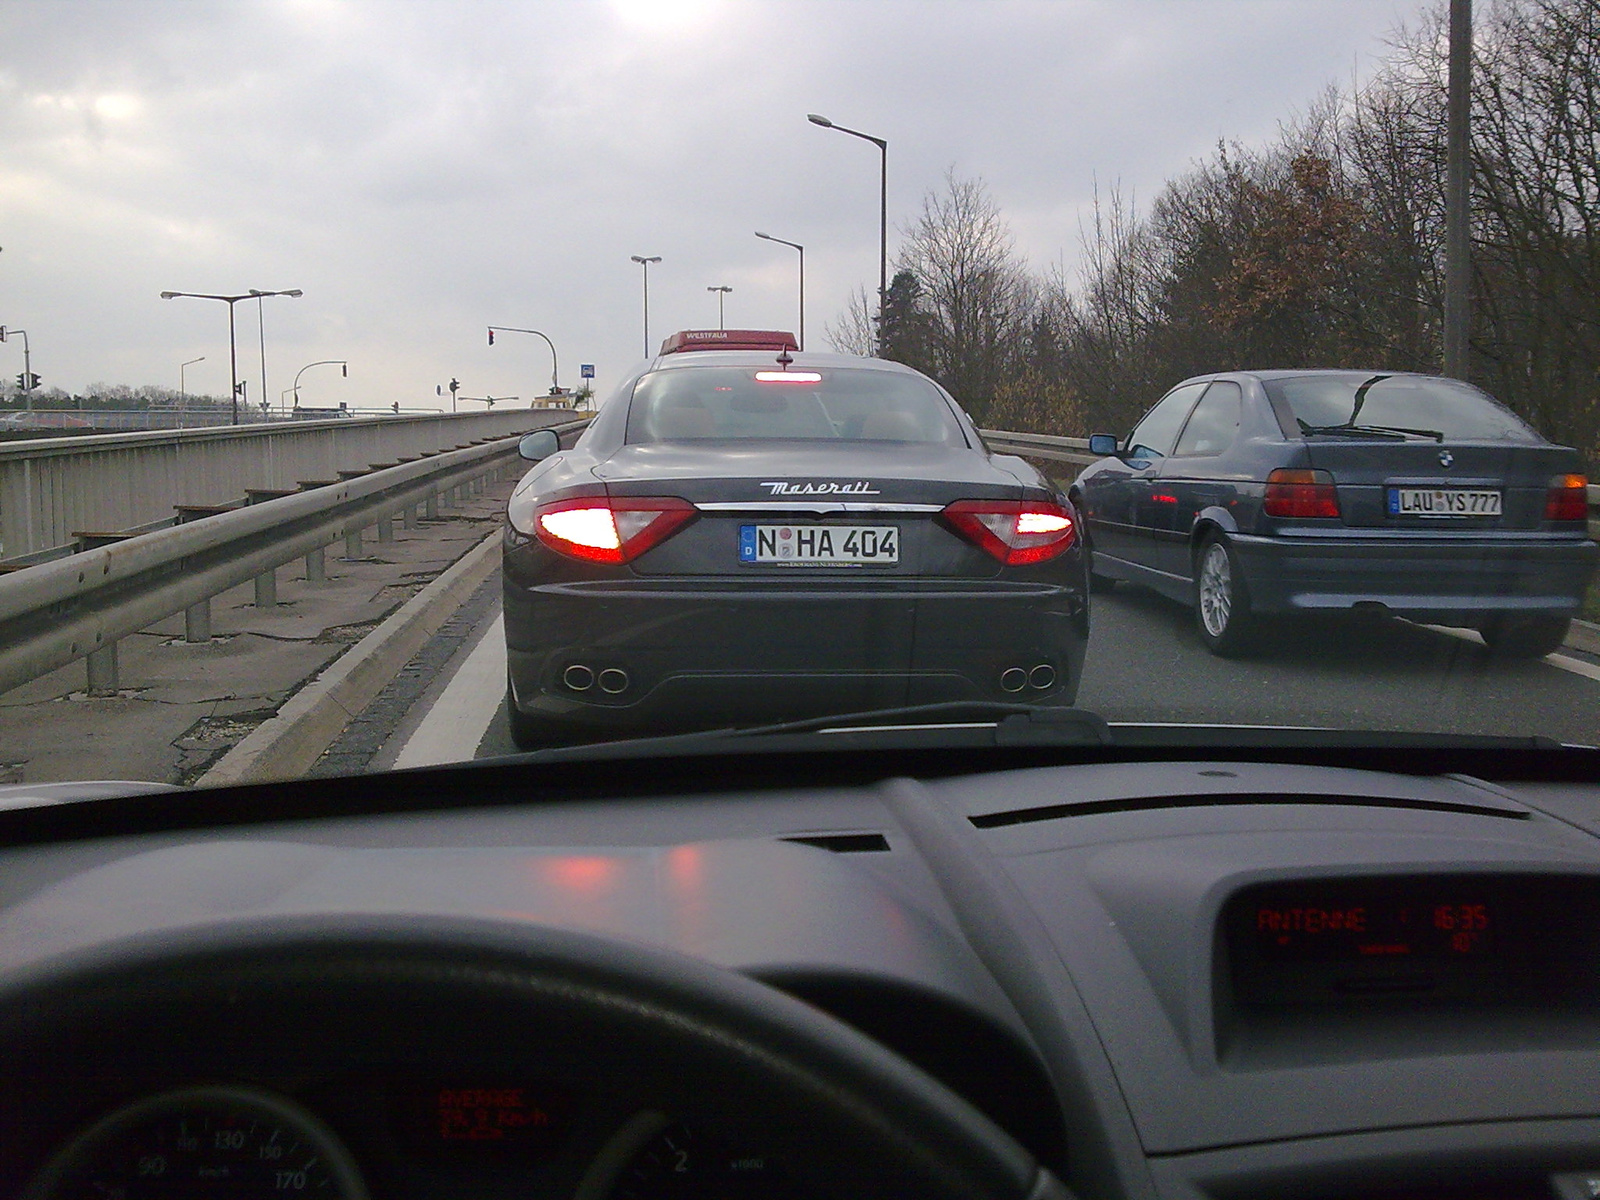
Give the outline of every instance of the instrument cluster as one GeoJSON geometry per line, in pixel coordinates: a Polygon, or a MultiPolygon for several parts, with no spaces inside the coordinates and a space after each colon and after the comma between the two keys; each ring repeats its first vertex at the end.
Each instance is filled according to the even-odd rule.
{"type": "Polygon", "coordinates": [[[721,1118],[677,1118],[648,1109],[598,1111],[571,1088],[553,1084],[407,1082],[386,1087],[328,1089],[320,1105],[255,1085],[203,1085],[163,1091],[120,1105],[68,1138],[27,1186],[23,1200],[296,1200],[365,1200],[372,1195],[572,1196],[575,1200],[644,1200],[691,1195],[719,1200],[787,1196],[792,1183],[784,1160],[758,1132],[721,1118]]]}

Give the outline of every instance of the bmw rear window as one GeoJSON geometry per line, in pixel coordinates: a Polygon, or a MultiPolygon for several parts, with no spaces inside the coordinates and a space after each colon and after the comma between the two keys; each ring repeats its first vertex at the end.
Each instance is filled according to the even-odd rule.
{"type": "Polygon", "coordinates": [[[1452,380],[1407,375],[1375,376],[1367,372],[1282,378],[1263,381],[1263,386],[1280,408],[1288,407],[1301,433],[1351,426],[1376,430],[1392,429],[1432,433],[1448,440],[1475,440],[1537,442],[1544,440],[1510,411],[1474,386],[1452,380]],[[1358,400],[1358,393],[1371,381],[1358,400]]]}
{"type": "Polygon", "coordinates": [[[792,439],[894,441],[964,446],[967,442],[947,400],[929,383],[917,377],[876,370],[812,368],[700,367],[659,370],[643,377],[634,390],[629,411],[626,439],[628,443],[713,439],[792,439]]]}

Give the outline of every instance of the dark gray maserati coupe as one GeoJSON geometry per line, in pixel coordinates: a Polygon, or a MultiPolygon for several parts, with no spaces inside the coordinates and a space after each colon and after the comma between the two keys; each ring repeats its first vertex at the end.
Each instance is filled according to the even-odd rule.
{"type": "Polygon", "coordinates": [[[755,331],[693,331],[675,336],[625,381],[570,450],[558,453],[553,433],[529,434],[523,455],[537,461],[509,499],[503,570],[510,724],[522,747],[672,728],[689,730],[959,702],[1070,706],[1076,693],[1088,630],[1087,582],[1075,511],[1056,486],[1020,458],[990,454],[957,402],[927,377],[894,362],[796,352],[791,335],[755,331]]]}

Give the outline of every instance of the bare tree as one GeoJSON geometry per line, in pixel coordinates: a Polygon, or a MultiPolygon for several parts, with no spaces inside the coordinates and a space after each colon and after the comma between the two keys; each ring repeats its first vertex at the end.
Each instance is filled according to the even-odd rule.
{"type": "Polygon", "coordinates": [[[873,355],[875,350],[875,322],[871,305],[864,286],[858,286],[851,295],[844,312],[836,319],[825,326],[825,335],[833,349],[838,353],[865,357],[873,355]]]}
{"type": "Polygon", "coordinates": [[[908,272],[915,281],[920,349],[926,361],[914,364],[939,380],[975,415],[983,415],[1007,371],[1018,367],[1018,349],[1026,336],[1033,306],[1034,285],[1016,253],[1010,229],[981,179],[961,179],[951,170],[946,176],[942,190],[925,195],[921,215],[907,230],[896,263],[896,273],[908,272]]]}
{"type": "Polygon", "coordinates": [[[1476,68],[1474,173],[1478,211],[1475,255],[1482,314],[1473,331],[1479,366],[1488,383],[1548,433],[1600,455],[1600,4],[1593,0],[1515,0],[1493,9],[1476,68]]]}

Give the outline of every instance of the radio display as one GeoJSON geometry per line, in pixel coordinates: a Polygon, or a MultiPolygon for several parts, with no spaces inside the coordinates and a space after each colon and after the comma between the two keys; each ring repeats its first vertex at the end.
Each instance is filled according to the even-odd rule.
{"type": "Polygon", "coordinates": [[[1525,1042],[1536,1025],[1554,1042],[1568,1036],[1563,1021],[1587,1029],[1600,1006],[1600,875],[1504,871],[1311,878],[1244,885],[1223,902],[1212,957],[1219,1052],[1246,1061],[1310,1055],[1329,1060],[1374,1049],[1354,1032],[1380,1029],[1414,1047],[1458,1048],[1508,1019],[1525,1042]]]}
{"type": "Polygon", "coordinates": [[[1477,1004],[1503,1002],[1540,981],[1555,983],[1568,972],[1556,964],[1580,954],[1595,938],[1576,934],[1578,928],[1594,928],[1599,897],[1594,880],[1487,874],[1321,879],[1253,885],[1234,894],[1224,905],[1222,929],[1235,999],[1245,1004],[1284,1005],[1422,1001],[1477,1004]]]}
{"type": "Polygon", "coordinates": [[[1456,885],[1383,894],[1370,888],[1310,889],[1297,887],[1256,896],[1246,908],[1258,956],[1266,962],[1481,959],[1493,956],[1504,919],[1497,898],[1488,894],[1483,886],[1456,885]]]}

